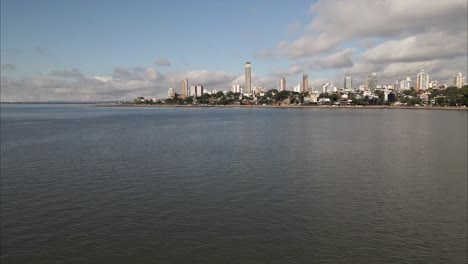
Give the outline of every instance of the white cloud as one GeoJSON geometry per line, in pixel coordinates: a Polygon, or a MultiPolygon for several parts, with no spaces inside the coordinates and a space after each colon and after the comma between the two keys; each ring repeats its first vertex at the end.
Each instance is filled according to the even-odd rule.
{"type": "Polygon", "coordinates": [[[288,25],[286,29],[286,33],[289,35],[293,35],[299,32],[302,26],[300,22],[301,21],[296,20],[288,25]]]}
{"type": "Polygon", "coordinates": [[[145,75],[146,79],[153,81],[155,81],[163,79],[165,77],[162,74],[155,69],[151,67],[150,67],[146,69],[146,71],[145,75]]]}
{"type": "Polygon", "coordinates": [[[43,101],[58,100],[62,101],[130,100],[138,96],[164,98],[167,94],[167,89],[172,86],[176,91],[180,91],[181,80],[189,78],[189,85],[196,84],[202,84],[208,89],[228,90],[231,82],[238,76],[222,71],[209,71],[203,70],[183,72],[169,72],[164,75],[151,66],[142,71],[142,67],[130,68],[116,67],[112,76],[96,76],[92,78],[87,78],[77,69],[66,71],[52,71],[51,77],[43,78],[13,79],[2,75],[1,82],[1,96],[2,101],[43,101]]]}
{"type": "Polygon", "coordinates": [[[111,76],[95,76],[94,79],[102,82],[111,82],[113,79],[113,77],[111,76]]]}
{"type": "Polygon", "coordinates": [[[383,0],[379,1],[367,0],[359,0],[347,1],[343,0],[335,1],[324,1],[322,0],[312,5],[310,11],[314,16],[314,20],[309,24],[309,28],[315,31],[333,33],[341,35],[342,39],[346,39],[360,37],[396,37],[425,31],[428,29],[439,28],[447,28],[466,23],[466,16],[467,2],[463,0],[437,1],[417,0],[383,0]]]}
{"type": "Polygon", "coordinates": [[[80,71],[80,70],[77,69],[75,68],[71,70],[56,71],[52,71],[50,74],[51,76],[65,78],[82,78],[84,77],[80,71]]]}
{"type": "Polygon", "coordinates": [[[354,65],[353,61],[351,57],[354,51],[354,49],[347,48],[342,50],[338,52],[325,57],[317,57],[313,58],[311,63],[309,64],[309,68],[312,69],[316,69],[321,70],[325,69],[338,68],[350,67],[354,65]]]}
{"type": "Polygon", "coordinates": [[[304,67],[302,63],[294,63],[289,66],[288,69],[284,70],[276,70],[272,72],[272,75],[278,78],[283,75],[289,76],[287,75],[293,75],[298,74],[304,72],[304,67]]]}
{"type": "MultiPolygon", "coordinates": [[[[311,6],[310,11],[313,19],[308,26],[308,31],[302,36],[292,41],[284,40],[278,43],[279,54],[294,59],[331,51],[341,45],[345,45],[350,40],[366,38],[404,38],[428,32],[449,32],[454,33],[467,31],[466,16],[467,4],[466,0],[437,1],[415,0],[383,0],[379,1],[369,0],[355,0],[351,1],[345,0],[330,1],[320,0],[311,6]]],[[[466,47],[466,37],[460,40],[466,47]]]]}
{"type": "Polygon", "coordinates": [[[290,58],[295,59],[302,57],[314,55],[320,53],[327,52],[333,49],[341,40],[337,35],[330,35],[326,33],[324,33],[317,35],[306,35],[299,38],[294,41],[290,42],[282,40],[278,45],[279,53],[290,58]]]}
{"type": "Polygon", "coordinates": [[[467,54],[467,31],[463,32],[458,32],[458,34],[448,34],[444,32],[431,32],[409,37],[399,40],[390,40],[379,45],[364,52],[361,56],[367,61],[373,63],[398,62],[406,62],[432,60],[440,58],[449,58],[467,54]]]}

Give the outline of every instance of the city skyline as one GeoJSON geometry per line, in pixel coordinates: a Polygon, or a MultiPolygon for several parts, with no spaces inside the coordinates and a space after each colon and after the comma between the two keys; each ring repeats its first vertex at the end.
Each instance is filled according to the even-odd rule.
{"type": "Polygon", "coordinates": [[[352,77],[353,89],[365,84],[367,76],[375,71],[378,77],[378,83],[389,84],[404,80],[409,70],[413,85],[417,84],[417,75],[422,69],[441,84],[452,84],[455,75],[461,72],[463,76],[467,75],[467,40],[466,1],[381,1],[377,2],[362,0],[349,2],[329,1],[317,1],[288,3],[287,9],[281,1],[261,2],[225,3],[221,6],[208,1],[187,5],[181,15],[184,19],[174,20],[168,15],[171,10],[179,10],[176,3],[158,3],[150,1],[139,1],[135,4],[123,1],[101,2],[92,5],[86,2],[34,1],[19,2],[6,0],[1,2],[1,101],[14,101],[69,100],[73,101],[126,99],[141,96],[163,97],[170,86],[180,93],[182,80],[187,79],[192,83],[202,84],[208,89],[229,90],[233,84],[245,85],[245,72],[238,66],[250,60],[254,66],[251,70],[251,85],[278,90],[278,80],[285,75],[291,88],[303,82],[303,74],[308,73],[308,87],[319,89],[325,83],[343,84],[345,76],[352,77]],[[248,7],[248,15],[253,17],[249,22],[235,17],[245,3],[248,7]],[[285,14],[280,19],[272,15],[279,11],[285,14]],[[412,11],[416,6],[421,11],[419,16],[412,11]],[[350,15],[357,12],[361,15],[357,19],[350,15]],[[393,11],[381,15],[381,10],[393,11]],[[194,39],[190,43],[182,39],[194,39]],[[374,25],[371,29],[363,25],[374,25]],[[346,25],[346,31],[339,30],[346,25]],[[130,19],[139,14],[138,19],[130,19]]]}

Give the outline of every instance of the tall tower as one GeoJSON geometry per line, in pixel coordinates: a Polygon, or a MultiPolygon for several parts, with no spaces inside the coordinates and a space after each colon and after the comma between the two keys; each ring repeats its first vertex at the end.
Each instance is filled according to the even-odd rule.
{"type": "Polygon", "coordinates": [[[305,74],[303,74],[302,87],[302,92],[309,92],[308,81],[308,74],[303,73],[305,74]]]}
{"type": "Polygon", "coordinates": [[[286,79],[284,75],[281,77],[280,84],[280,91],[286,91],[286,79]]]}
{"type": "Polygon", "coordinates": [[[245,67],[245,92],[247,93],[251,93],[251,67],[250,62],[246,62],[245,67]]]}
{"type": "Polygon", "coordinates": [[[367,89],[372,91],[376,89],[377,85],[377,77],[376,73],[371,73],[373,74],[368,75],[366,82],[366,87],[367,89]]]}
{"type": "Polygon", "coordinates": [[[459,73],[458,74],[454,76],[454,84],[452,84],[458,88],[462,88],[464,86],[465,82],[465,78],[461,72],[459,73]]]}
{"type": "Polygon", "coordinates": [[[422,71],[417,75],[417,79],[416,90],[427,90],[429,87],[429,74],[427,74],[424,70],[420,70],[422,71]]]}
{"type": "Polygon", "coordinates": [[[350,76],[346,76],[345,78],[344,85],[344,89],[352,89],[352,78],[350,76]]]}
{"type": "Polygon", "coordinates": [[[188,89],[188,79],[184,79],[186,80],[182,80],[181,85],[182,86],[181,93],[182,97],[184,98],[188,96],[189,96],[188,93],[189,92],[188,89]]]}

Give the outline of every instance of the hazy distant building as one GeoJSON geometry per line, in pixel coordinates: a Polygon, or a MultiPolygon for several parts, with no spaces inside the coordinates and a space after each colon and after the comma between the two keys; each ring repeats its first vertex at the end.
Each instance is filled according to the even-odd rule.
{"type": "Polygon", "coordinates": [[[203,92],[203,86],[199,85],[194,85],[190,86],[190,96],[198,97],[202,96],[203,92]]]}
{"type": "Polygon", "coordinates": [[[417,77],[416,90],[427,90],[429,87],[429,74],[428,74],[423,70],[421,70],[420,73],[418,73],[417,77]]]}
{"type": "Polygon", "coordinates": [[[465,78],[460,71],[455,77],[454,75],[454,81],[453,85],[459,88],[462,88],[464,86],[465,82],[465,78]]]}
{"type": "Polygon", "coordinates": [[[440,88],[439,87],[439,84],[437,80],[432,80],[434,81],[430,81],[429,84],[429,88],[436,89],[440,88]]]}
{"type": "Polygon", "coordinates": [[[189,93],[188,88],[188,79],[184,79],[186,80],[182,80],[181,85],[181,97],[185,98],[185,97],[189,96],[188,91],[189,93]]]}
{"type": "Polygon", "coordinates": [[[400,90],[410,90],[411,86],[411,81],[412,83],[410,76],[408,72],[408,75],[406,79],[407,80],[402,80],[400,83],[400,90]]]}
{"type": "Polygon", "coordinates": [[[294,85],[293,91],[296,92],[300,93],[302,91],[301,86],[303,85],[299,84],[295,86],[294,85]]]}
{"type": "Polygon", "coordinates": [[[169,88],[168,91],[168,97],[172,99],[175,98],[175,92],[173,88],[169,88]]]}
{"type": "Polygon", "coordinates": [[[246,62],[245,67],[245,93],[251,93],[251,84],[252,86],[251,79],[251,66],[250,62],[246,62]]]}
{"type": "Polygon", "coordinates": [[[325,83],[324,85],[323,83],[322,89],[322,93],[326,93],[335,92],[338,90],[334,83],[325,83]]]}
{"type": "Polygon", "coordinates": [[[242,91],[240,85],[236,84],[233,84],[231,88],[231,91],[234,93],[242,93],[242,91]]]}
{"type": "Polygon", "coordinates": [[[400,83],[397,79],[393,85],[393,90],[397,91],[400,90],[400,83]]]}
{"type": "Polygon", "coordinates": [[[377,87],[377,77],[376,73],[373,73],[367,76],[366,84],[366,87],[367,89],[372,91],[376,89],[377,87]]]}
{"type": "Polygon", "coordinates": [[[303,74],[302,87],[302,92],[307,93],[305,92],[309,92],[308,81],[308,74],[303,74]]]}
{"type": "Polygon", "coordinates": [[[281,77],[280,84],[280,91],[286,91],[286,79],[284,75],[281,77]]]}
{"type": "Polygon", "coordinates": [[[352,89],[352,78],[350,76],[346,76],[344,80],[344,89],[352,89]]]}

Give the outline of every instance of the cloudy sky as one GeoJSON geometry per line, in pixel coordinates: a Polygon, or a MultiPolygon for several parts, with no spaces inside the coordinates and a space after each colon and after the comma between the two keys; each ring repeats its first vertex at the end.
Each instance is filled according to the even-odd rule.
{"type": "Polygon", "coordinates": [[[244,65],[246,61],[252,62],[253,85],[271,89],[279,87],[279,77],[286,74],[288,89],[299,83],[303,72],[308,73],[311,84],[317,89],[324,82],[333,81],[341,87],[345,74],[352,77],[354,86],[362,84],[369,73],[376,72],[379,84],[389,84],[406,77],[409,72],[413,79],[422,68],[429,73],[431,78],[448,84],[454,74],[461,72],[467,76],[468,31],[467,0],[364,0],[272,1],[268,0],[174,1],[61,0],[1,0],[1,101],[40,101],[57,100],[76,101],[99,100],[123,100],[141,96],[163,98],[170,86],[180,93],[180,81],[188,77],[189,85],[201,84],[210,89],[227,90],[231,84],[243,84],[244,65]]]}

